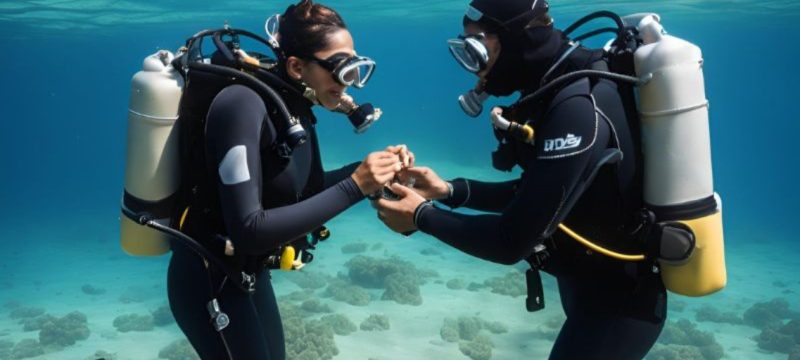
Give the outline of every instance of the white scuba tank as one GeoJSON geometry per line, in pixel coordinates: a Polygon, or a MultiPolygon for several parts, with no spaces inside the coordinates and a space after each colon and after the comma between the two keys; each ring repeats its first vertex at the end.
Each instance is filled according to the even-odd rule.
{"type": "Polygon", "coordinates": [[[636,74],[645,82],[639,89],[639,101],[642,127],[642,138],[645,156],[645,201],[650,205],[667,206],[695,201],[713,196],[713,184],[709,127],[708,102],[706,98],[702,68],[703,62],[701,51],[698,47],[684,40],[665,34],[657,16],[644,17],[638,26],[643,43],[634,54],[636,74]]]}
{"type": "MultiPolygon", "coordinates": [[[[174,57],[170,51],[160,51],[145,58],[142,70],[133,76],[128,118],[126,167],[125,174],[125,193],[121,206],[133,213],[145,212],[154,215],[158,222],[168,226],[174,203],[173,199],[179,187],[178,134],[174,125],[178,117],[178,109],[184,83],[183,78],[170,64],[174,57]]],[[[152,256],[164,254],[169,250],[169,241],[167,235],[140,225],[129,218],[123,213],[121,217],[121,246],[128,254],[142,256],[152,256]]]]}
{"type": "Polygon", "coordinates": [[[721,211],[721,202],[714,192],[712,172],[708,103],[705,93],[702,52],[699,47],[689,42],[667,34],[657,14],[639,14],[626,17],[625,22],[636,27],[642,42],[634,54],[635,72],[642,82],[638,90],[642,143],[644,162],[644,201],[649,208],[656,209],[656,220],[662,221],[659,212],[681,215],[667,220],[683,223],[691,229],[695,237],[695,248],[687,262],[682,264],[661,263],[662,277],[667,288],[674,292],[690,296],[706,295],[722,288],[726,284],[721,211]],[[716,210],[692,211],[692,204],[710,201],[715,198],[716,210]]]}

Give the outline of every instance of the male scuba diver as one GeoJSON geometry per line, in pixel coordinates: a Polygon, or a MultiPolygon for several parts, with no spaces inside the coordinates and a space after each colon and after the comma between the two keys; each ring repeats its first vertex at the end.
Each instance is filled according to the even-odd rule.
{"type": "MultiPolygon", "coordinates": [[[[588,237],[601,245],[623,251],[642,251],[640,242],[634,240],[643,227],[639,210],[643,208],[642,165],[634,99],[622,97],[620,87],[631,86],[608,78],[583,76],[561,83],[532,101],[491,110],[499,147],[492,157],[494,167],[506,172],[519,165],[523,171],[518,180],[494,183],[461,178],[446,182],[430,168],[414,167],[401,172],[400,179],[415,178],[414,189],[395,183],[390,188],[400,199],[380,199],[375,202],[379,218],[395,232],[423,231],[466,253],[485,260],[510,265],[526,259],[533,269],[527,272],[529,292],[527,308],[532,312],[544,307],[539,269],[556,277],[566,319],[552,349],[549,359],[642,359],[660,335],[666,318],[667,298],[664,283],[650,261],[626,262],[601,255],[573,240],[567,231],[588,237]],[[426,199],[437,200],[451,208],[463,207],[482,211],[488,214],[467,215],[439,208],[426,199]]],[[[508,96],[515,92],[530,96],[560,76],[586,70],[609,70],[609,52],[582,47],[554,27],[547,0],[473,0],[463,19],[464,34],[449,42],[451,53],[461,65],[480,79],[475,89],[460,99],[462,106],[471,116],[478,116],[482,102],[489,96],[508,96]]]]}

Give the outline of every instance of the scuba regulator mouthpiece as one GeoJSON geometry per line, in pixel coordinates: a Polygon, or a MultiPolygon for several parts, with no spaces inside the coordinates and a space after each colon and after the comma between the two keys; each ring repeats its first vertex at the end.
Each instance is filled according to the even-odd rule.
{"type": "Polygon", "coordinates": [[[473,117],[478,117],[482,112],[483,108],[483,104],[489,96],[489,94],[485,92],[478,90],[472,89],[466,93],[459,96],[458,101],[462,109],[468,116],[473,117]]]}
{"type": "MultiPolygon", "coordinates": [[[[353,130],[358,134],[362,134],[382,116],[382,112],[380,108],[376,108],[370,103],[361,104],[361,105],[356,104],[351,96],[347,94],[343,94],[340,102],[335,109],[330,111],[345,114],[355,129],[353,130]]],[[[316,105],[320,104],[315,91],[311,88],[306,86],[303,95],[307,99],[316,105]]]]}
{"type": "Polygon", "coordinates": [[[357,105],[349,95],[343,95],[342,101],[340,103],[334,111],[347,115],[350,122],[355,129],[353,130],[358,134],[363,133],[378,120],[382,115],[381,109],[375,107],[369,103],[357,105]]]}
{"type": "Polygon", "coordinates": [[[367,103],[362,105],[355,109],[352,113],[347,116],[354,128],[354,131],[359,134],[363,133],[378,120],[382,114],[381,110],[375,107],[371,104],[367,103]]]}

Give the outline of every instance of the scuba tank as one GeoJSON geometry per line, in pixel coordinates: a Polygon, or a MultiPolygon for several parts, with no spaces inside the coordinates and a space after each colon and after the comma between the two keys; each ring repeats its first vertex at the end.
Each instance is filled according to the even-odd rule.
{"type": "MultiPolygon", "coordinates": [[[[184,83],[183,77],[170,65],[174,57],[169,51],[162,50],[145,58],[142,70],[135,74],[132,80],[132,86],[128,116],[127,149],[125,180],[125,189],[122,205],[123,211],[127,210],[135,213],[146,212],[153,214],[157,222],[163,225],[169,225],[180,180],[178,160],[177,132],[173,129],[178,116],[178,109],[184,83]]],[[[121,246],[127,254],[139,256],[156,256],[166,253],[169,249],[169,239],[166,234],[138,224],[124,214],[121,218],[120,231],[121,246]]]]}
{"type": "MultiPolygon", "coordinates": [[[[616,21],[617,28],[604,28],[576,37],[578,41],[607,32],[614,32],[618,35],[604,47],[610,59],[609,67],[615,72],[596,70],[582,70],[566,74],[548,83],[532,94],[525,96],[509,108],[511,113],[524,105],[534,103],[565,85],[582,78],[602,78],[637,87],[644,169],[642,224],[641,236],[646,250],[644,254],[624,254],[602,247],[561,224],[557,227],[572,238],[598,253],[623,261],[657,261],[665,287],[672,292],[687,296],[704,296],[720,290],[725,286],[727,278],[724,257],[724,244],[720,196],[713,191],[708,109],[702,69],[702,51],[695,45],[666,33],[657,14],[635,14],[622,18],[611,12],[601,11],[582,18],[564,31],[565,36],[595,18],[606,17],[616,21]]],[[[507,132],[519,141],[532,143],[533,128],[506,120],[499,111],[492,111],[492,118],[496,128],[507,132]]],[[[564,208],[568,212],[588,185],[570,195],[564,208]]],[[[598,164],[595,174],[601,165],[613,163],[614,156],[609,156],[610,161],[598,164]]],[[[593,175],[585,183],[591,183],[593,175]]]]}
{"type": "Polygon", "coordinates": [[[666,287],[674,292],[689,296],[699,296],[715,292],[725,286],[726,278],[724,255],[721,203],[713,188],[708,103],[705,94],[702,53],[699,47],[684,40],[666,34],[657,14],[627,16],[624,20],[635,25],[643,44],[634,53],[635,70],[642,83],[639,87],[639,104],[644,162],[644,202],[659,222],[677,222],[689,228],[695,240],[694,249],[685,262],[660,261],[662,276],[666,287]]]}

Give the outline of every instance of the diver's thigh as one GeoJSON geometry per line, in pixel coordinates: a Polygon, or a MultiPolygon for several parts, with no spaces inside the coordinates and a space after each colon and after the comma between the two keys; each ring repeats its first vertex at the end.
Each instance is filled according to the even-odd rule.
{"type": "Polygon", "coordinates": [[[590,329],[585,326],[589,325],[577,317],[567,318],[559,333],[551,350],[549,360],[561,360],[582,359],[592,355],[594,350],[592,347],[597,341],[591,337],[596,335],[594,329],[590,329]]]}
{"type": "MultiPolygon", "coordinates": [[[[663,292],[655,287],[653,291],[640,291],[643,286],[626,287],[609,278],[604,281],[590,281],[574,278],[559,278],[559,289],[567,319],[553,347],[550,359],[643,359],[662,331],[665,315],[655,316],[647,313],[657,313],[660,308],[658,298],[663,292]],[[642,309],[631,310],[631,303],[642,303],[642,309]],[[603,286],[596,285],[603,282],[603,286]]],[[[643,279],[641,285],[645,285],[650,279],[643,279]]]]}
{"type": "Polygon", "coordinates": [[[222,331],[222,335],[231,351],[234,360],[245,359],[283,360],[283,357],[275,357],[262,326],[256,303],[256,296],[244,293],[236,287],[229,284],[225,288],[220,298],[221,311],[225,312],[230,317],[230,324],[222,331]]]}
{"type": "Polygon", "coordinates": [[[272,360],[284,360],[286,356],[284,333],[280,313],[272,285],[269,277],[269,273],[266,271],[260,275],[257,285],[257,289],[253,299],[260,321],[262,330],[265,336],[272,360]]]}
{"type": "Polygon", "coordinates": [[[209,321],[209,315],[205,305],[210,299],[210,291],[207,277],[201,272],[205,270],[201,264],[194,262],[192,258],[173,254],[168,271],[168,294],[169,304],[176,322],[200,357],[204,359],[228,359],[227,352],[220,336],[212,327],[209,321]]]}
{"type": "Polygon", "coordinates": [[[606,337],[605,341],[600,346],[601,354],[610,354],[606,359],[612,358],[621,359],[643,359],[654,345],[663,329],[664,322],[656,323],[644,320],[627,317],[616,319],[616,323],[613,327],[614,335],[606,337]]]}
{"type": "Polygon", "coordinates": [[[550,360],[573,359],[599,359],[639,360],[644,358],[656,341],[663,327],[663,323],[658,323],[630,318],[618,317],[577,317],[566,321],[554,345],[550,356],[550,360]]]}

